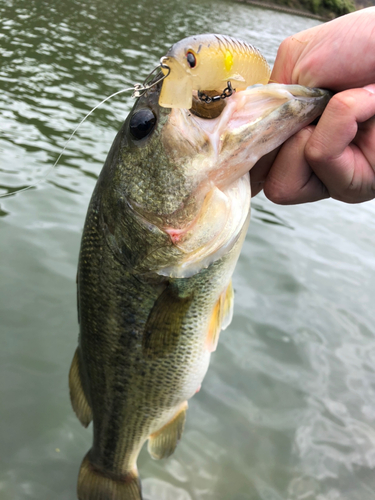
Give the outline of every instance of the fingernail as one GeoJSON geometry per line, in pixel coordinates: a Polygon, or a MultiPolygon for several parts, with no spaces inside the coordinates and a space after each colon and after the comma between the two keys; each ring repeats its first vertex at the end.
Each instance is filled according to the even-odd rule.
{"type": "Polygon", "coordinates": [[[362,87],[371,93],[375,94],[375,84],[370,84],[372,85],[368,85],[364,87],[362,87]]]}

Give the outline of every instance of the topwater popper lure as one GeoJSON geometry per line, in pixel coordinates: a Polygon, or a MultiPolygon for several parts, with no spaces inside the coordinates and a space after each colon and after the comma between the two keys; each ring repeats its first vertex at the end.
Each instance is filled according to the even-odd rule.
{"type": "Polygon", "coordinates": [[[227,36],[215,34],[203,34],[186,38],[174,44],[160,61],[162,73],[167,77],[164,79],[159,101],[161,107],[190,109],[192,105],[192,91],[217,91],[222,98],[229,96],[235,90],[243,90],[255,84],[267,84],[271,71],[266,60],[257,49],[250,44],[227,36]]]}

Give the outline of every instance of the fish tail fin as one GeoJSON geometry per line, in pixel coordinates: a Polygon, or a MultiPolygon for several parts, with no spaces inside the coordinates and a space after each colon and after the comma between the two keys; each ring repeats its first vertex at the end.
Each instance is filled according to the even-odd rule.
{"type": "Polygon", "coordinates": [[[77,491],[79,500],[142,500],[141,486],[137,470],[132,470],[120,477],[115,477],[100,470],[91,463],[89,456],[90,451],[83,460],[80,470],[78,480],[77,491]]]}

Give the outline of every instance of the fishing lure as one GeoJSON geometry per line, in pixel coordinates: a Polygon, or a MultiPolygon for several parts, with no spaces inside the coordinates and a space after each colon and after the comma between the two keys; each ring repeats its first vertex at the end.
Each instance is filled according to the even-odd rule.
{"type": "Polygon", "coordinates": [[[222,98],[231,95],[232,89],[243,90],[252,85],[268,83],[271,70],[266,60],[256,48],[246,42],[227,36],[215,34],[204,34],[186,38],[174,44],[160,61],[162,71],[165,76],[159,100],[159,105],[165,107],[190,109],[192,105],[192,91],[217,91],[222,98]]]}

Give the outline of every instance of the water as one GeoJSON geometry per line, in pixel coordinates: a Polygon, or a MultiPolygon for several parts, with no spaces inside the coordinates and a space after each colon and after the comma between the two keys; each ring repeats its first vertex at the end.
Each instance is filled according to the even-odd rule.
{"type": "MultiPolygon", "coordinates": [[[[261,196],[255,197],[252,223],[235,275],[236,306],[233,324],[222,335],[201,391],[191,400],[185,434],[174,455],[169,460],[154,462],[143,449],[139,463],[146,500],[373,500],[375,493],[375,396],[374,283],[375,203],[350,206],[329,200],[309,205],[279,208],[261,196]]],[[[83,429],[70,408],[66,377],[77,341],[75,275],[81,233],[89,198],[113,137],[130,108],[131,96],[124,94],[105,104],[83,125],[49,180],[31,191],[0,200],[0,294],[1,369],[0,500],[74,500],[78,467],[91,442],[91,430],[83,429]]],[[[42,176],[56,159],[67,138],[83,116],[102,99],[131,82],[141,81],[173,42],[190,34],[213,31],[239,36],[257,45],[272,64],[280,41],[288,35],[318,23],[311,20],[219,0],[183,3],[176,0],[160,1],[155,9],[146,1],[0,0],[0,193],[23,187],[42,176]]]]}

